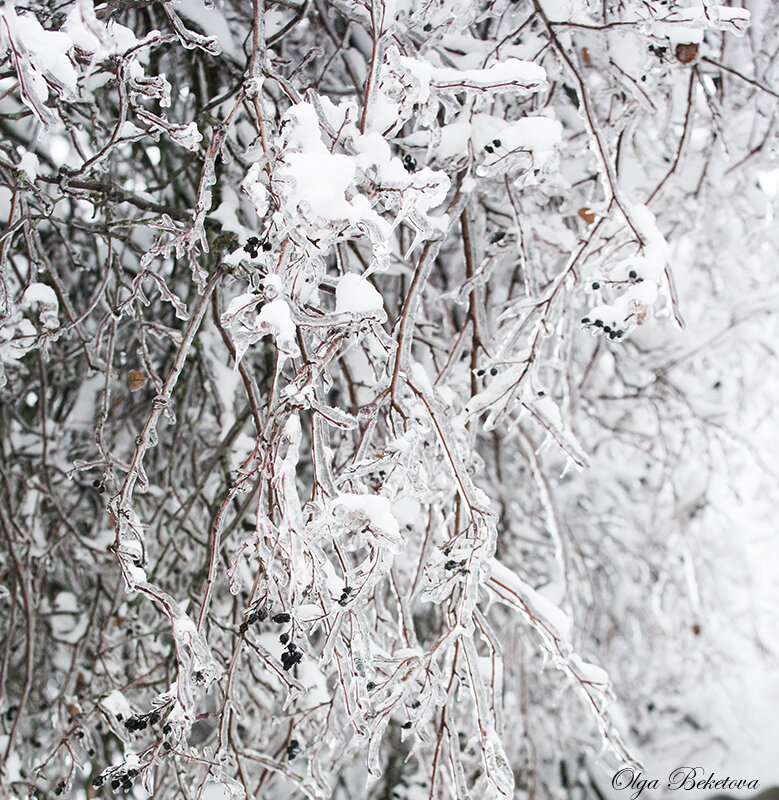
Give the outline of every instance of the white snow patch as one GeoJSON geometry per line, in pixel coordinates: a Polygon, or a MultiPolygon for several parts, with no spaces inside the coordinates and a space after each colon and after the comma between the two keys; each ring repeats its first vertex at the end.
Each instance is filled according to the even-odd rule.
{"type": "Polygon", "coordinates": [[[26,150],[21,156],[18,167],[25,175],[30,183],[34,182],[37,176],[39,167],[39,160],[36,154],[26,150]]]}
{"type": "Polygon", "coordinates": [[[336,303],[336,313],[348,312],[357,313],[372,313],[383,309],[383,298],[373,285],[364,277],[353,273],[346,273],[339,279],[335,289],[336,303]]]}
{"type": "Polygon", "coordinates": [[[23,296],[22,305],[25,307],[29,307],[35,303],[58,307],[58,299],[54,289],[43,283],[32,283],[26,290],[23,296]]]}

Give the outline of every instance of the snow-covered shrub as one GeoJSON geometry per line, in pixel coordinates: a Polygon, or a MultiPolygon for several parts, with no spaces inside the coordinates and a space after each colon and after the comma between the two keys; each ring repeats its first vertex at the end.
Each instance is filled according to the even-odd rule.
{"type": "Polygon", "coordinates": [[[766,426],[775,379],[776,150],[777,6],[766,2],[525,0],[132,0],[32,2],[0,8],[0,363],[1,701],[2,797],[128,793],[138,797],[479,798],[596,795],[600,772],[668,751],[667,729],[699,749],[717,742],[737,703],[706,688],[769,651],[761,615],[730,587],[745,574],[742,539],[775,503],[775,430],[766,426]]]}

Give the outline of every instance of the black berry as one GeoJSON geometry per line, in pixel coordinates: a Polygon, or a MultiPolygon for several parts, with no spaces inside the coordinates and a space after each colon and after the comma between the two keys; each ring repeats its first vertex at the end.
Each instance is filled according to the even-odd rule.
{"type": "Polygon", "coordinates": [[[295,651],[297,652],[287,654],[287,658],[282,657],[283,667],[284,670],[287,671],[302,660],[302,653],[299,651],[295,651]]]}

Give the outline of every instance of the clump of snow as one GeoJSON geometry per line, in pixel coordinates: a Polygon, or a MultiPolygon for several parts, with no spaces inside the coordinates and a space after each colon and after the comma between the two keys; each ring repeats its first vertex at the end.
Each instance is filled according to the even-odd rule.
{"type": "Polygon", "coordinates": [[[562,134],[562,126],[559,121],[546,117],[538,116],[536,117],[524,117],[501,128],[498,132],[501,144],[497,149],[518,149],[534,151],[549,151],[560,145],[562,134]]]}
{"type": "Polygon", "coordinates": [[[392,513],[392,506],[390,500],[386,497],[378,495],[348,493],[344,493],[335,498],[330,505],[331,512],[338,521],[349,529],[358,532],[367,525],[376,538],[393,553],[401,552],[402,543],[398,523],[392,513]]]}
{"type": "Polygon", "coordinates": [[[670,29],[674,27],[682,28],[687,27],[707,28],[726,31],[742,37],[750,24],[751,15],[748,9],[737,7],[731,7],[708,2],[704,5],[697,3],[686,8],[673,9],[664,19],[662,30],[672,40],[687,42],[702,41],[698,39],[677,39],[670,29]]]}
{"type": "Polygon", "coordinates": [[[336,241],[351,232],[357,231],[368,234],[376,250],[385,249],[389,227],[384,219],[374,210],[372,201],[358,190],[356,185],[357,165],[354,157],[340,153],[332,153],[322,140],[319,118],[313,104],[301,101],[286,111],[280,143],[283,149],[283,157],[273,176],[272,193],[281,199],[281,207],[274,218],[281,227],[291,227],[309,231],[308,244],[312,251],[324,252],[336,241]]]}
{"type": "Polygon", "coordinates": [[[57,328],[59,324],[57,312],[59,304],[57,296],[53,288],[43,283],[33,283],[26,289],[22,299],[21,308],[31,308],[35,305],[38,309],[40,325],[50,330],[57,328]]]}
{"type": "Polygon", "coordinates": [[[347,273],[339,278],[335,291],[337,313],[349,312],[354,313],[372,313],[383,310],[383,300],[381,295],[371,283],[363,276],[352,273],[347,273]]]}
{"type": "Polygon", "coordinates": [[[32,283],[25,291],[23,298],[23,306],[28,307],[36,303],[58,307],[58,300],[55,291],[48,285],[41,283],[32,283]]]}
{"type": "Polygon", "coordinates": [[[262,219],[268,211],[268,191],[263,181],[261,180],[262,170],[259,164],[255,163],[249,169],[244,180],[241,184],[241,189],[251,201],[257,214],[258,218],[262,219]]]}
{"type": "Polygon", "coordinates": [[[667,38],[672,46],[680,44],[700,44],[703,40],[703,28],[692,24],[680,23],[656,22],[653,29],[656,36],[667,38]]]}
{"type": "Polygon", "coordinates": [[[284,164],[278,169],[278,174],[285,182],[288,202],[312,217],[327,220],[355,219],[355,209],[345,196],[355,177],[355,162],[347,155],[331,153],[325,146],[321,138],[318,118],[315,109],[308,103],[300,103],[290,108],[285,117],[291,126],[286,138],[288,151],[284,155],[284,164]]]}
{"type": "Polygon", "coordinates": [[[296,327],[291,314],[289,306],[285,300],[280,298],[267,303],[263,306],[255,322],[255,330],[261,334],[269,333],[273,335],[280,350],[289,353],[298,350],[295,343],[296,327]]]}
{"type": "Polygon", "coordinates": [[[21,99],[33,112],[40,121],[47,125],[52,124],[56,118],[52,110],[45,105],[49,95],[49,88],[53,88],[60,95],[70,99],[75,97],[77,85],[77,73],[69,55],[73,43],[66,33],[46,30],[33,14],[17,14],[12,3],[6,3],[0,13],[0,53],[14,53],[13,62],[19,81],[21,99]]]}
{"type": "Polygon", "coordinates": [[[363,169],[373,165],[389,163],[392,158],[391,150],[387,141],[380,133],[373,131],[360,135],[355,128],[353,134],[353,143],[357,156],[354,160],[357,167],[363,169]]]}
{"type": "Polygon", "coordinates": [[[21,156],[18,167],[25,175],[27,179],[32,184],[36,179],[39,167],[39,160],[36,154],[29,151],[24,151],[21,156]]]}
{"type": "Polygon", "coordinates": [[[546,73],[545,69],[539,65],[518,59],[510,59],[483,69],[475,69],[459,70],[447,67],[432,67],[429,72],[431,82],[439,89],[461,88],[492,92],[517,91],[522,93],[539,91],[547,86],[546,73]]]}
{"type": "Polygon", "coordinates": [[[273,336],[280,354],[284,358],[297,356],[299,351],[296,341],[297,330],[289,305],[285,299],[278,295],[281,286],[278,276],[268,276],[266,283],[265,297],[251,292],[244,293],[233,299],[222,316],[222,323],[231,334],[236,350],[235,370],[249,347],[267,335],[273,336]],[[253,313],[259,303],[263,303],[258,314],[253,313]]]}
{"type": "Polygon", "coordinates": [[[525,117],[508,122],[501,118],[486,114],[463,112],[452,122],[433,131],[419,130],[404,138],[404,144],[413,147],[429,147],[438,162],[445,163],[451,160],[467,159],[472,151],[477,157],[484,159],[479,174],[493,167],[508,175],[517,169],[526,170],[530,167],[545,167],[562,141],[562,124],[557,120],[544,116],[525,117]],[[530,154],[533,160],[519,158],[523,154],[530,154]]]}
{"type": "Polygon", "coordinates": [[[100,706],[108,715],[120,721],[125,720],[133,715],[132,709],[129,703],[123,694],[119,690],[114,690],[105,697],[100,700],[100,706]]]}
{"type": "Polygon", "coordinates": [[[682,323],[677,311],[671,306],[670,247],[659,229],[653,213],[645,205],[631,204],[627,208],[631,224],[642,241],[640,252],[634,256],[617,260],[601,273],[606,276],[609,296],[604,296],[605,289],[597,279],[591,283],[593,294],[599,301],[590,308],[582,321],[595,335],[606,334],[612,339],[621,339],[645,323],[647,317],[672,314],[678,328],[682,323]]]}
{"type": "Polygon", "coordinates": [[[104,58],[109,55],[121,53],[135,46],[137,40],[132,30],[112,20],[106,24],[97,18],[92,0],[78,0],[69,13],[65,23],[63,29],[74,45],[84,52],[92,54],[97,58],[104,58]]]}

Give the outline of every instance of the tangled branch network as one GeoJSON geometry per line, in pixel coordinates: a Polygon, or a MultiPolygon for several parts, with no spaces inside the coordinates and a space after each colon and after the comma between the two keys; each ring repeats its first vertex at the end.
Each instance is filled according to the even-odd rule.
{"type": "Polygon", "coordinates": [[[775,224],[779,5],[749,0],[742,6],[684,0],[8,0],[0,9],[0,387],[0,798],[91,797],[392,799],[599,796],[599,768],[634,764],[668,746],[669,727],[696,747],[717,743],[726,708],[694,700],[713,673],[771,654],[754,607],[739,626],[729,585],[744,576],[738,532],[776,502],[775,432],[766,426],[775,376],[775,224]]]}

